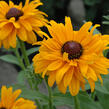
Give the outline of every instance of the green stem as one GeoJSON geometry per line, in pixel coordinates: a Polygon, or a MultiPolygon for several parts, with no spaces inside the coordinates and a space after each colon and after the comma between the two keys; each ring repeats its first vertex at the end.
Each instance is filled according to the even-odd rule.
{"type": "Polygon", "coordinates": [[[95,93],[95,91],[91,93],[91,97],[94,101],[95,99],[96,91],[95,93]]]}
{"type": "Polygon", "coordinates": [[[80,103],[78,97],[79,96],[74,96],[74,99],[75,109],[80,109],[80,103]]]}
{"type": "MultiPolygon", "coordinates": [[[[26,66],[26,67],[30,66],[30,62],[26,52],[26,50],[24,42],[19,39],[20,47],[22,54],[23,55],[26,66]]],[[[37,104],[39,109],[43,109],[42,108],[39,101],[36,99],[35,100],[37,104]]],[[[33,90],[32,84],[30,78],[28,78],[28,82],[32,90],[33,90]]],[[[31,76],[32,75],[31,71],[29,75],[31,76]]]]}
{"type": "Polygon", "coordinates": [[[52,91],[48,84],[47,80],[45,78],[45,82],[48,89],[49,97],[49,109],[53,109],[52,96],[52,91]]]}
{"type": "MultiPolygon", "coordinates": [[[[18,40],[20,44],[20,48],[25,62],[26,66],[26,67],[30,66],[30,62],[26,53],[26,50],[24,42],[19,39],[18,40]]],[[[32,83],[30,79],[31,78],[27,78],[29,84],[31,88],[32,90],[33,88],[32,83]]],[[[31,76],[31,71],[29,75],[31,76]]]]}
{"type": "Polygon", "coordinates": [[[26,67],[30,66],[30,63],[28,57],[26,53],[26,50],[25,45],[23,41],[19,40],[21,51],[23,55],[26,66],[26,67]]]}
{"type": "Polygon", "coordinates": [[[25,70],[25,67],[21,58],[18,50],[18,48],[17,46],[14,50],[15,55],[16,55],[19,62],[20,66],[22,70],[25,70]]]}

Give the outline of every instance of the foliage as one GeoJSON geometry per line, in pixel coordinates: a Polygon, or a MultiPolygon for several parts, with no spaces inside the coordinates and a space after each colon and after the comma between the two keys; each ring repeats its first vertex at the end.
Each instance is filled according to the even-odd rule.
{"type": "MultiPolygon", "coordinates": [[[[14,52],[14,54],[8,54],[0,56],[0,60],[13,64],[17,66],[21,69],[22,69],[19,73],[17,79],[17,84],[12,86],[15,89],[20,89],[22,90],[22,94],[20,96],[25,98],[26,99],[30,99],[36,101],[34,100],[38,99],[42,106],[42,109],[48,109],[49,99],[49,94],[41,93],[39,89],[38,88],[39,85],[44,82],[40,74],[34,74],[34,72],[33,65],[31,64],[27,66],[24,63],[24,69],[21,68],[23,68],[21,64],[21,63],[25,61],[23,54],[19,54],[20,58],[20,61],[17,54],[16,56],[16,51],[13,49],[8,50],[11,52],[14,52]],[[27,80],[29,83],[29,85],[27,85],[27,80]]],[[[103,87],[98,81],[95,86],[95,90],[94,95],[90,93],[87,92],[90,91],[89,85],[87,83],[86,90],[84,92],[80,90],[80,92],[78,95],[80,102],[81,109],[108,109],[109,107],[109,75],[107,75],[102,77],[104,81],[103,87]]],[[[64,105],[74,108],[74,99],[69,92],[68,90],[66,94],[64,94],[60,93],[57,89],[57,87],[53,87],[55,88],[52,88],[52,94],[53,108],[56,109],[57,106],[61,106],[64,105]]],[[[84,4],[89,8],[87,9],[86,7],[86,20],[91,20],[93,21],[97,15],[98,9],[96,6],[102,4],[102,0],[84,0],[84,4]]],[[[56,0],[58,1],[55,4],[55,0],[41,0],[44,4],[45,5],[41,8],[40,6],[40,9],[46,12],[50,17],[49,17],[50,19],[55,17],[55,8],[53,7],[59,8],[63,8],[64,6],[64,2],[56,0]]],[[[29,56],[36,52],[38,52],[39,48],[40,47],[36,47],[26,50],[26,52],[27,56],[29,56]]],[[[106,20],[102,22],[102,23],[106,25],[109,25],[109,15],[105,16],[102,17],[106,20]]],[[[105,1],[103,4],[102,8],[105,9],[105,8],[108,9],[109,8],[108,5],[109,1],[105,1]]],[[[104,50],[106,51],[103,51],[104,56],[107,57],[107,55],[109,52],[109,50],[104,50]]],[[[96,34],[100,32],[96,29],[95,28],[94,34],[96,34]]],[[[18,45],[17,49],[19,52],[20,46],[20,45],[18,45]]]]}

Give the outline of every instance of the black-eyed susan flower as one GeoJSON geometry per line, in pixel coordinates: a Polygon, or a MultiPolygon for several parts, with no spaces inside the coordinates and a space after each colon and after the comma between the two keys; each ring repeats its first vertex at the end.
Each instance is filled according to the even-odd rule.
{"type": "Polygon", "coordinates": [[[7,50],[10,46],[14,48],[16,47],[16,35],[18,36],[20,40],[25,41],[31,44],[32,43],[36,42],[36,36],[34,32],[37,32],[35,33],[40,34],[39,31],[40,31],[40,27],[44,26],[48,22],[46,18],[43,16],[47,16],[46,14],[42,12],[37,9],[38,5],[39,6],[43,4],[39,1],[41,0],[34,0],[30,2],[27,0],[26,1],[24,6],[23,7],[21,2],[19,5],[14,5],[12,1],[10,0],[9,1],[9,5],[4,1],[0,1],[0,46],[3,45],[7,50]]]}
{"type": "Polygon", "coordinates": [[[1,109],[36,109],[35,103],[34,102],[29,100],[25,100],[24,98],[18,98],[19,94],[20,96],[21,90],[19,89],[13,92],[12,89],[12,87],[6,88],[6,86],[2,86],[1,93],[0,108],[1,109]]]}
{"type": "Polygon", "coordinates": [[[95,87],[95,83],[98,79],[98,77],[102,83],[101,73],[102,74],[108,74],[109,60],[104,57],[102,53],[105,48],[106,50],[106,47],[109,42],[107,41],[108,35],[103,35],[99,34],[93,35],[93,32],[95,28],[100,25],[95,25],[89,32],[89,30],[92,24],[93,23],[89,22],[86,23],[81,27],[79,31],[73,31],[71,21],[69,17],[65,17],[65,25],[61,23],[56,23],[54,20],[50,21],[51,25],[47,26],[48,30],[52,37],[45,40],[40,43],[41,45],[39,52],[33,59],[35,71],[37,73],[42,73],[42,77],[43,77],[48,74],[48,82],[49,86],[53,86],[53,85],[55,81],[58,86],[59,90],[64,93],[66,93],[66,90],[68,86],[70,92],[73,96],[77,95],[80,89],[80,87],[84,90],[85,90],[85,86],[86,80],[87,79],[91,87],[91,91],[93,92],[95,87]]]}

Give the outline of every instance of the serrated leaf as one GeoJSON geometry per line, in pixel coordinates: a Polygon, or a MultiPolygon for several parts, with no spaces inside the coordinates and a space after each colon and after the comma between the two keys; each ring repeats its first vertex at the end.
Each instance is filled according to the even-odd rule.
{"type": "Polygon", "coordinates": [[[10,54],[6,55],[0,56],[0,60],[2,60],[6,62],[18,65],[20,65],[16,57],[10,54]]]}

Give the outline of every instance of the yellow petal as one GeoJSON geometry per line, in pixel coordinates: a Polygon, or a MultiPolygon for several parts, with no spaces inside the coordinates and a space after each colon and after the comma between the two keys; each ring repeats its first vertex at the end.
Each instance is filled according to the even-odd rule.
{"type": "Polygon", "coordinates": [[[102,86],[103,84],[103,80],[101,76],[99,75],[101,74],[97,74],[97,76],[99,79],[101,83],[102,86]]]}
{"type": "Polygon", "coordinates": [[[90,36],[91,34],[92,36],[95,29],[96,28],[101,26],[99,24],[95,24],[97,25],[94,25],[90,32],[90,36]]]}
{"type": "Polygon", "coordinates": [[[64,75],[68,70],[70,67],[67,63],[63,66],[63,67],[58,70],[56,74],[56,82],[58,85],[61,81],[64,75]]]}
{"type": "Polygon", "coordinates": [[[87,77],[93,79],[91,80],[97,81],[97,76],[94,70],[90,67],[88,67],[88,72],[87,70],[88,74],[87,72],[87,77]]]}
{"type": "Polygon", "coordinates": [[[43,79],[46,74],[48,69],[47,68],[43,71],[42,76],[43,79]]]}
{"type": "Polygon", "coordinates": [[[21,20],[20,22],[24,27],[27,31],[32,31],[32,27],[30,23],[29,22],[25,20],[21,20]]]}
{"type": "Polygon", "coordinates": [[[90,28],[92,24],[92,22],[87,22],[80,28],[79,33],[80,34],[82,34],[83,36],[84,32],[87,32],[90,28]]]}
{"type": "Polygon", "coordinates": [[[10,45],[9,47],[9,42],[7,37],[4,41],[3,39],[3,45],[5,49],[9,49],[10,45]]]}
{"type": "Polygon", "coordinates": [[[14,28],[13,30],[9,36],[9,38],[8,36],[10,47],[11,45],[14,49],[16,46],[16,30],[14,28]]]}
{"type": "Polygon", "coordinates": [[[29,0],[26,0],[25,2],[25,6],[29,4],[29,0]]]}
{"type": "Polygon", "coordinates": [[[76,96],[79,92],[80,87],[80,83],[79,80],[78,80],[74,77],[73,77],[69,85],[69,90],[72,96],[76,96]]]}
{"type": "Polygon", "coordinates": [[[95,83],[92,79],[88,79],[89,85],[90,83],[91,91],[92,92],[93,92],[95,88],[95,83]]]}
{"type": "Polygon", "coordinates": [[[36,33],[43,35],[47,38],[49,38],[49,37],[45,32],[39,31],[36,33]]]}
{"type": "Polygon", "coordinates": [[[9,22],[1,22],[0,24],[0,28],[1,28],[9,22]]]}
{"type": "Polygon", "coordinates": [[[25,29],[23,28],[25,27],[20,27],[22,28],[18,29],[17,34],[20,39],[24,41],[28,40],[27,39],[27,33],[25,29]]]}
{"type": "Polygon", "coordinates": [[[109,35],[105,35],[101,36],[102,40],[108,40],[109,42],[109,35]]]}
{"type": "Polygon", "coordinates": [[[31,32],[27,32],[27,42],[31,44],[35,43],[37,40],[35,33],[32,31],[31,32]]]}
{"type": "Polygon", "coordinates": [[[84,39],[85,35],[83,34],[86,34],[90,28],[92,24],[92,22],[88,22],[86,23],[82,26],[78,32],[77,37],[79,42],[80,41],[83,39],[84,39]]]}
{"type": "Polygon", "coordinates": [[[21,94],[21,90],[19,89],[18,88],[15,92],[14,90],[13,97],[12,96],[13,100],[16,100],[19,95],[21,94]]]}
{"type": "Polygon", "coordinates": [[[64,86],[64,84],[63,80],[58,84],[58,88],[64,95],[66,92],[67,87],[64,86]]]}
{"type": "Polygon", "coordinates": [[[13,28],[13,26],[11,24],[7,24],[3,26],[0,31],[0,40],[4,40],[11,32],[13,28]]]}
{"type": "Polygon", "coordinates": [[[63,56],[63,60],[68,61],[69,61],[68,57],[68,53],[64,52],[63,56]]]}
{"type": "Polygon", "coordinates": [[[73,67],[72,69],[71,67],[65,75],[64,78],[64,86],[67,87],[70,83],[71,82],[74,71],[73,67]]]}
{"type": "Polygon", "coordinates": [[[12,8],[14,5],[14,3],[10,0],[9,1],[9,6],[12,8]]]}
{"type": "Polygon", "coordinates": [[[56,79],[56,72],[50,72],[48,80],[48,84],[51,88],[52,87],[56,79]]]}
{"type": "Polygon", "coordinates": [[[0,1],[0,10],[3,15],[5,15],[7,11],[8,9],[9,11],[9,7],[8,4],[4,1],[0,1]]]}
{"type": "Polygon", "coordinates": [[[5,105],[5,101],[4,100],[6,99],[7,95],[7,90],[6,86],[2,86],[1,91],[1,101],[2,105],[5,105]]]}
{"type": "Polygon", "coordinates": [[[16,22],[14,17],[13,17],[9,19],[9,22],[13,23],[14,27],[16,28],[20,28],[20,24],[17,22],[16,22]]]}
{"type": "Polygon", "coordinates": [[[56,70],[62,66],[63,62],[59,60],[52,62],[48,67],[47,69],[51,71],[56,70]]]}
{"type": "Polygon", "coordinates": [[[88,69],[88,65],[83,63],[81,63],[79,64],[80,70],[80,71],[84,77],[86,74],[88,69]]]}
{"type": "Polygon", "coordinates": [[[73,40],[74,34],[73,33],[73,29],[70,17],[65,17],[65,26],[67,34],[67,36],[66,36],[68,40],[73,40]]]}

